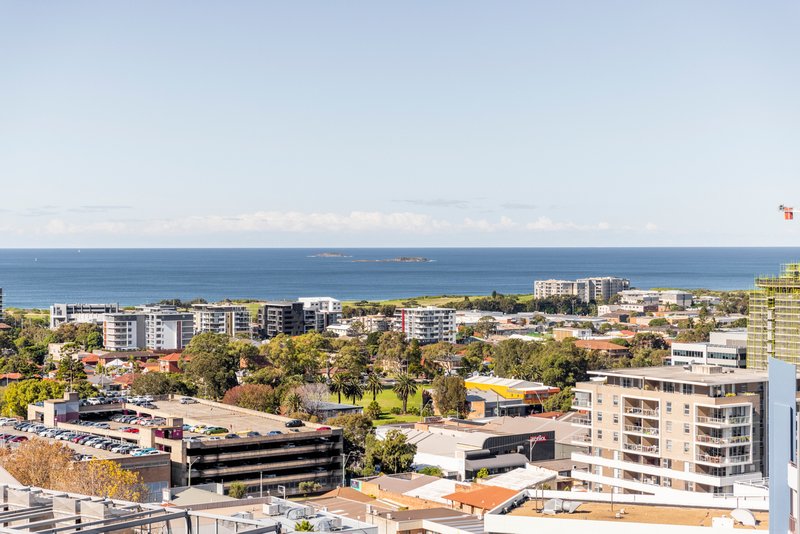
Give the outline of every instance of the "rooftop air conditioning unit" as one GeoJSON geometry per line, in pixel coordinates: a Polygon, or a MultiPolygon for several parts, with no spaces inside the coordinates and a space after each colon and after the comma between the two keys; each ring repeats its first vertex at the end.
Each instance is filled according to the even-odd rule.
{"type": "Polygon", "coordinates": [[[342,527],[342,518],[340,517],[334,517],[329,520],[330,529],[341,529],[342,527]]]}
{"type": "Polygon", "coordinates": [[[276,516],[281,514],[281,508],[279,504],[264,504],[262,508],[263,513],[269,516],[276,516]]]}

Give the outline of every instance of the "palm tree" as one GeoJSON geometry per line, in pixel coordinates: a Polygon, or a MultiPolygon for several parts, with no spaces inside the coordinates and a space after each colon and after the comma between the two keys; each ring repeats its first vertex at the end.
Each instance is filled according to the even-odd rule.
{"type": "Polygon", "coordinates": [[[370,372],[367,378],[366,389],[367,392],[371,393],[373,397],[373,401],[376,401],[377,394],[381,393],[383,389],[383,386],[378,375],[374,372],[370,372]]]}
{"type": "Polygon", "coordinates": [[[407,413],[407,406],[408,398],[416,393],[417,389],[417,386],[412,376],[406,373],[396,375],[396,383],[393,389],[397,396],[402,401],[403,413],[407,413]]]}
{"type": "Polygon", "coordinates": [[[291,414],[299,412],[303,406],[303,401],[300,395],[295,391],[290,391],[284,399],[283,404],[287,414],[291,414]]]}
{"type": "Polygon", "coordinates": [[[360,381],[360,377],[353,375],[347,376],[345,387],[345,396],[352,399],[352,404],[356,404],[356,399],[360,400],[364,395],[364,388],[360,381]]]}
{"type": "Polygon", "coordinates": [[[346,388],[347,377],[342,373],[337,373],[331,380],[329,386],[331,392],[337,394],[338,398],[338,403],[341,404],[342,393],[344,393],[346,388]]]}
{"type": "Polygon", "coordinates": [[[295,523],[294,530],[297,532],[312,532],[315,530],[313,524],[305,519],[295,523]]]}

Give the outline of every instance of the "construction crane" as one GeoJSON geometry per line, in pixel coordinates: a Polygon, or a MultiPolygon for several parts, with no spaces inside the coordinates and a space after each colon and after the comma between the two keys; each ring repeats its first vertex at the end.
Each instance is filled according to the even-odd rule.
{"type": "Polygon", "coordinates": [[[784,205],[780,205],[779,207],[779,211],[783,212],[784,216],[784,220],[793,220],[794,217],[793,212],[793,208],[784,205]]]}

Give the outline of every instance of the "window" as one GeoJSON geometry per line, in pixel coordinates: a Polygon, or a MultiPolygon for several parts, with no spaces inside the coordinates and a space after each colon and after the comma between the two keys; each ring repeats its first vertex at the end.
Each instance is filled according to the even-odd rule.
{"type": "Polygon", "coordinates": [[[690,424],[688,423],[684,423],[683,427],[684,433],[688,434],[689,432],[690,434],[690,424]]]}
{"type": "Polygon", "coordinates": [[[602,420],[602,412],[597,412],[597,416],[596,418],[598,422],[601,422],[602,420]]]}
{"type": "Polygon", "coordinates": [[[686,416],[690,415],[690,405],[688,404],[684,404],[683,409],[684,415],[686,416]]]}
{"type": "Polygon", "coordinates": [[[613,440],[614,442],[618,442],[619,440],[619,433],[617,432],[613,432],[613,440]]]}
{"type": "Polygon", "coordinates": [[[619,418],[618,414],[614,413],[613,416],[613,422],[614,424],[618,424],[619,422],[619,418]]]}
{"type": "Polygon", "coordinates": [[[684,442],[684,452],[688,453],[690,449],[689,450],[690,444],[688,442],[684,442]]]}
{"type": "Polygon", "coordinates": [[[667,432],[671,432],[672,430],[672,421],[666,421],[666,430],[667,432]]]}
{"type": "Polygon", "coordinates": [[[617,395],[613,395],[612,400],[612,402],[614,406],[618,406],[619,404],[619,396],[617,395]]]}
{"type": "Polygon", "coordinates": [[[693,385],[691,384],[682,384],[682,393],[688,395],[693,394],[693,385]]]}
{"type": "Polygon", "coordinates": [[[598,440],[602,440],[602,430],[598,429],[597,432],[597,438],[598,440]]]}
{"type": "Polygon", "coordinates": [[[600,393],[597,394],[596,402],[599,406],[600,403],[601,405],[603,400],[603,395],[600,393]]]}
{"type": "Polygon", "coordinates": [[[672,440],[666,440],[666,449],[667,451],[671,451],[672,449],[672,440]]]}

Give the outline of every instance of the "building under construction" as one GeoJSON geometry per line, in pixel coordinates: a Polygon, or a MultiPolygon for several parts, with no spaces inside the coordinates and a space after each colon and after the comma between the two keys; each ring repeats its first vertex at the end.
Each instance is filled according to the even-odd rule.
{"type": "Polygon", "coordinates": [[[747,369],[767,369],[768,358],[772,357],[795,364],[800,364],[800,263],[783,264],[780,275],[760,277],[756,279],[756,290],[752,291],[749,300],[749,313],[747,343],[747,369]]]}

